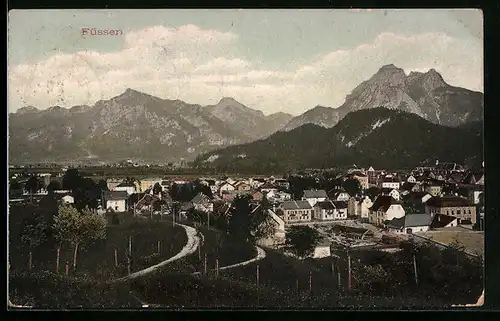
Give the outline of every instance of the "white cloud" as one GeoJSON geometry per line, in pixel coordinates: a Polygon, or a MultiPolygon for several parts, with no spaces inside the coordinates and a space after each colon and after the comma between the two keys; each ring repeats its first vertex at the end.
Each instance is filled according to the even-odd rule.
{"type": "Polygon", "coordinates": [[[71,53],[59,53],[36,63],[9,66],[8,74],[9,112],[25,105],[31,105],[41,108],[57,105],[68,107],[81,104],[91,105],[101,99],[108,99],[121,93],[128,87],[164,98],[179,99],[192,103],[205,104],[215,104],[222,96],[230,96],[253,108],[261,109],[266,113],[282,111],[298,114],[318,104],[335,107],[340,105],[353,88],[371,76],[383,65],[392,63],[406,71],[426,71],[431,68],[437,69],[450,84],[482,91],[482,49],[464,41],[452,38],[443,33],[430,33],[411,36],[383,33],[371,42],[348,49],[333,51],[306,65],[297,65],[290,70],[266,70],[256,67],[247,59],[229,55],[230,50],[239,39],[234,33],[200,29],[192,24],[175,29],[155,26],[126,34],[123,49],[118,52],[105,53],[90,51],[71,53]]]}

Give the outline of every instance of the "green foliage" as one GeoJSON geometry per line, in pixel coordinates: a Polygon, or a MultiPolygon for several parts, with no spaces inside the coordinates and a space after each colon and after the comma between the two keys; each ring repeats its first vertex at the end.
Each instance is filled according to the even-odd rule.
{"type": "Polygon", "coordinates": [[[274,234],[276,230],[275,224],[272,222],[272,218],[268,215],[268,210],[272,207],[269,201],[264,197],[260,203],[259,208],[252,214],[251,219],[251,234],[254,241],[259,239],[268,237],[274,234]]]}
{"type": "Polygon", "coordinates": [[[21,234],[21,242],[31,249],[35,249],[47,241],[48,237],[48,230],[49,228],[43,216],[33,213],[31,216],[23,221],[24,228],[21,234]]]}
{"type": "Polygon", "coordinates": [[[159,183],[155,183],[153,187],[153,194],[156,195],[160,194],[162,192],[162,188],[160,184],[159,183]]]}
{"type": "Polygon", "coordinates": [[[47,187],[47,191],[50,195],[51,194],[56,190],[60,190],[61,189],[61,185],[58,181],[54,181],[54,180],[50,182],[47,187]]]}
{"type": "Polygon", "coordinates": [[[321,236],[317,230],[312,228],[308,226],[292,226],[287,229],[286,234],[286,238],[285,243],[290,247],[294,254],[302,258],[311,256],[314,252],[315,248],[321,239],[321,236]]]}
{"type": "Polygon", "coordinates": [[[247,195],[239,195],[232,201],[231,215],[229,221],[228,231],[231,236],[238,239],[246,241],[250,241],[253,239],[252,232],[252,224],[251,213],[250,200],[251,196],[247,195]]]}
{"type": "Polygon", "coordinates": [[[357,179],[349,178],[343,182],[342,186],[344,189],[350,196],[354,196],[359,195],[359,194],[361,190],[361,185],[359,181],[357,179]]]}
{"type": "Polygon", "coordinates": [[[54,219],[54,223],[53,227],[56,233],[57,238],[62,242],[68,242],[73,245],[79,244],[83,246],[91,244],[106,237],[106,230],[107,220],[101,215],[96,214],[86,207],[82,212],[70,205],[61,205],[59,208],[59,214],[54,219]]]}
{"type": "Polygon", "coordinates": [[[31,175],[27,181],[25,185],[25,191],[31,194],[35,194],[37,193],[41,186],[40,182],[37,176],[35,175],[31,175]]]}
{"type": "Polygon", "coordinates": [[[350,112],[333,128],[323,128],[315,125],[307,124],[288,132],[278,132],[265,139],[245,144],[230,147],[199,156],[194,163],[201,164],[210,156],[216,154],[220,157],[210,164],[215,169],[228,172],[247,172],[260,173],[285,172],[292,169],[323,168],[356,164],[363,167],[371,166],[390,169],[412,168],[429,158],[445,161],[463,163],[466,159],[472,164],[481,164],[483,144],[482,140],[483,130],[481,126],[472,126],[468,128],[447,127],[434,124],[414,114],[379,107],[365,110],[350,112]],[[362,132],[369,134],[359,139],[354,147],[348,147],[345,143],[356,140],[362,132]],[[390,121],[375,129],[371,128],[375,122],[391,118],[390,121]],[[246,158],[237,158],[238,154],[246,154],[246,158]],[[310,142],[314,141],[320,143],[320,148],[310,142]],[[461,146],[475,146],[464,150],[461,146]]]}

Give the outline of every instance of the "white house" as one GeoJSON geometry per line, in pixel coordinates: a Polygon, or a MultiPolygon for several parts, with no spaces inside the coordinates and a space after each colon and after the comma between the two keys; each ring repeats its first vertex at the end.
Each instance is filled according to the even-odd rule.
{"type": "Polygon", "coordinates": [[[288,201],[281,204],[279,208],[283,214],[283,219],[286,224],[297,222],[311,221],[312,216],[314,211],[312,207],[309,202],[305,201],[288,201]]]}
{"type": "Polygon", "coordinates": [[[258,245],[268,247],[272,247],[278,245],[285,244],[285,224],[284,220],[280,217],[272,210],[268,209],[268,215],[266,223],[273,225],[274,229],[274,234],[264,238],[259,239],[257,242],[258,245]]]}
{"type": "Polygon", "coordinates": [[[393,179],[384,179],[382,182],[382,188],[399,189],[400,187],[400,182],[396,181],[393,179]]]}
{"type": "Polygon", "coordinates": [[[337,209],[332,201],[323,201],[321,202],[317,202],[314,207],[314,219],[319,220],[334,220],[335,218],[335,214],[337,213],[337,209]]]}
{"type": "Polygon", "coordinates": [[[128,199],[128,195],[127,192],[123,191],[111,191],[113,192],[109,192],[105,193],[104,197],[105,203],[105,208],[117,212],[125,212],[127,209],[126,203],[128,199]]]}
{"type": "Polygon", "coordinates": [[[204,194],[200,192],[194,197],[191,201],[194,207],[194,209],[205,212],[213,212],[214,208],[214,206],[213,202],[209,197],[204,194]]]}
{"type": "Polygon", "coordinates": [[[114,189],[114,191],[123,191],[127,192],[128,195],[134,194],[136,191],[136,186],[134,185],[136,184],[123,182],[123,183],[118,184],[114,189]]]}
{"type": "Polygon", "coordinates": [[[407,179],[406,181],[410,183],[417,183],[417,182],[416,178],[412,175],[410,175],[407,179]]]}
{"type": "Polygon", "coordinates": [[[386,227],[388,228],[389,232],[399,234],[409,234],[428,231],[432,222],[432,218],[430,214],[408,214],[403,217],[399,218],[395,218],[386,223],[386,227]]]}
{"type": "Polygon", "coordinates": [[[369,222],[376,225],[383,225],[385,221],[389,221],[395,218],[399,218],[404,217],[405,211],[401,204],[392,197],[390,196],[383,195],[377,197],[371,208],[370,206],[369,222]]]}
{"type": "Polygon", "coordinates": [[[347,202],[350,198],[350,195],[346,192],[340,192],[336,194],[335,193],[334,200],[337,201],[343,201],[347,202]]]}
{"type": "Polygon", "coordinates": [[[336,211],[334,214],[334,219],[338,220],[342,220],[347,219],[348,211],[348,203],[344,201],[333,201],[333,203],[336,209],[336,211]]]}
{"type": "Polygon", "coordinates": [[[62,202],[65,204],[73,204],[74,202],[74,197],[70,195],[65,195],[67,196],[62,197],[62,202]]]}
{"type": "Polygon", "coordinates": [[[303,200],[307,201],[310,205],[312,207],[318,202],[322,202],[326,200],[328,197],[326,191],[322,190],[305,190],[302,199],[303,200]]]}
{"type": "Polygon", "coordinates": [[[382,191],[382,195],[387,195],[393,197],[394,199],[399,201],[401,199],[401,195],[398,189],[390,188],[383,188],[382,191]]]}
{"type": "Polygon", "coordinates": [[[330,257],[331,255],[331,243],[329,240],[325,239],[324,239],[315,247],[314,251],[313,258],[319,258],[330,257]]]}
{"type": "Polygon", "coordinates": [[[228,183],[224,183],[220,186],[219,190],[219,194],[221,195],[224,193],[222,192],[227,192],[234,191],[235,189],[235,188],[232,184],[228,183]]]}

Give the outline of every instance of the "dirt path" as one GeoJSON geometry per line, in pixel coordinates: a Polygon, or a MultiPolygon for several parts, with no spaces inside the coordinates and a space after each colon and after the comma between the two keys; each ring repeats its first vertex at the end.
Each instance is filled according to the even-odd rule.
{"type": "MultiPolygon", "coordinates": [[[[230,265],[218,268],[220,269],[218,270],[224,270],[233,268],[250,264],[257,261],[264,259],[266,256],[266,252],[261,248],[257,246],[256,245],[257,254],[255,257],[249,260],[230,265]]],[[[202,272],[195,272],[191,274],[194,275],[198,275],[202,272]]]]}
{"type": "Polygon", "coordinates": [[[180,259],[195,252],[200,244],[200,236],[198,236],[197,230],[192,227],[186,225],[175,223],[178,225],[183,227],[186,231],[187,236],[188,240],[186,244],[182,250],[174,256],[166,260],[142,270],[132,273],[131,274],[121,278],[115,279],[107,283],[114,283],[121,282],[133,279],[142,276],[149,274],[161,267],[166,265],[172,262],[180,259]]]}

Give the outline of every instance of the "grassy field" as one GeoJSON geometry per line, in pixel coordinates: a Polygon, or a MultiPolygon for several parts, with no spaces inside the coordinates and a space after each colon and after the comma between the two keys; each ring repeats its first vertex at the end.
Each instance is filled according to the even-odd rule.
{"type": "MultiPolygon", "coordinates": [[[[171,222],[151,221],[147,218],[139,219],[128,213],[119,214],[120,224],[116,225],[110,224],[112,218],[108,217],[108,223],[106,239],[91,246],[79,248],[77,259],[77,273],[91,276],[98,279],[106,279],[126,275],[127,271],[127,264],[128,238],[132,238],[132,272],[145,268],[168,258],[178,253],[187,242],[185,230],[178,226],[173,227],[171,222]],[[115,248],[117,253],[118,266],[115,266],[115,248]],[[160,251],[158,254],[158,241],[160,241],[160,251]]],[[[12,226],[9,247],[9,258],[12,270],[18,270],[27,271],[29,258],[29,251],[20,242],[19,234],[21,227],[16,229],[14,226],[22,223],[14,218],[16,213],[11,213],[10,225],[12,226]]],[[[52,242],[48,242],[39,248],[32,251],[33,270],[56,271],[57,245],[52,242]]],[[[64,273],[66,261],[70,264],[70,273],[74,273],[72,268],[74,248],[68,244],[64,244],[61,248],[59,273],[64,273]]]]}
{"type": "MultiPolygon", "coordinates": [[[[209,229],[205,226],[198,226],[197,229],[203,234],[204,242],[197,252],[180,260],[166,266],[163,270],[167,273],[186,273],[190,274],[194,272],[203,272],[204,266],[205,254],[207,259],[207,271],[215,269],[216,264],[216,260],[218,260],[219,267],[230,265],[251,259],[257,255],[257,251],[253,245],[232,239],[225,234],[213,228],[209,229]]],[[[181,222],[189,226],[195,226],[190,222],[181,222]]]]}
{"type": "Polygon", "coordinates": [[[123,285],[106,286],[105,281],[128,274],[126,252],[128,248],[128,237],[132,237],[132,262],[131,273],[158,263],[175,255],[183,248],[187,241],[187,237],[184,228],[177,226],[172,226],[171,220],[161,221],[157,218],[152,221],[148,218],[134,218],[132,214],[127,213],[119,214],[120,223],[116,225],[111,224],[112,218],[108,216],[107,236],[105,240],[88,247],[79,248],[77,260],[77,271],[73,271],[73,258],[74,248],[68,244],[61,247],[59,273],[56,273],[57,243],[49,241],[32,251],[32,271],[28,271],[29,251],[20,241],[20,234],[23,228],[23,219],[30,215],[30,211],[35,210],[35,205],[26,206],[11,206],[9,213],[9,260],[10,264],[9,283],[10,292],[14,304],[25,304],[30,301],[35,302],[37,306],[68,306],[83,305],[95,307],[99,307],[99,299],[93,297],[107,298],[106,307],[118,306],[125,307],[131,304],[137,304],[137,300],[123,291],[123,285]],[[69,276],[65,275],[65,262],[69,262],[69,276]],[[115,248],[117,252],[118,266],[115,266],[115,248]],[[160,251],[158,254],[158,241],[160,241],[160,251]],[[33,283],[39,285],[34,288],[33,283]],[[114,305],[108,301],[116,302],[114,305]]]}
{"type": "Polygon", "coordinates": [[[449,245],[455,241],[459,241],[465,248],[467,252],[472,254],[484,256],[484,231],[474,231],[459,227],[451,228],[443,229],[421,233],[417,234],[423,237],[428,238],[436,242],[444,244],[449,245]]]}

